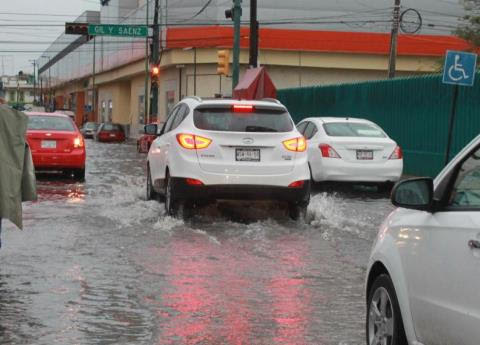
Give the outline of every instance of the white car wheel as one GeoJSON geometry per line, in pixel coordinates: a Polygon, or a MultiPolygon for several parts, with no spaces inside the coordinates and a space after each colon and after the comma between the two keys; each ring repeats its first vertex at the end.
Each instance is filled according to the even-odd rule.
{"type": "Polygon", "coordinates": [[[393,284],[389,276],[384,274],[377,278],[370,289],[367,308],[367,322],[366,329],[367,345],[408,345],[405,336],[401,314],[393,284]]]}

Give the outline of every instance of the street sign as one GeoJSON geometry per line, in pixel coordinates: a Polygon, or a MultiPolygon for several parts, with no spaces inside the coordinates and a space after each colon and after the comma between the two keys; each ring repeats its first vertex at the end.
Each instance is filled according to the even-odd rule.
{"type": "Polygon", "coordinates": [[[88,34],[92,36],[105,36],[128,37],[148,37],[148,26],[132,25],[116,25],[106,24],[94,25],[90,24],[88,28],[88,34]]]}
{"type": "Polygon", "coordinates": [[[474,86],[477,57],[477,54],[463,52],[453,51],[447,51],[445,62],[444,72],[443,77],[443,83],[448,84],[458,85],[465,86],[474,86]]]}

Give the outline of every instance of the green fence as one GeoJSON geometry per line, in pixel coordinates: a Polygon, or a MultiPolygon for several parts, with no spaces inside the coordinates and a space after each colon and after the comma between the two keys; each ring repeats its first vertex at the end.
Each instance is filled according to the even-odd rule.
{"type": "MultiPolygon", "coordinates": [[[[442,77],[437,75],[380,81],[278,90],[278,98],[289,110],[296,123],[304,118],[312,116],[344,116],[366,118],[380,125],[404,150],[405,174],[435,176],[440,171],[444,164],[449,122],[452,104],[453,86],[442,84],[442,77]]],[[[457,108],[457,115],[454,129],[452,154],[456,154],[459,150],[480,133],[480,75],[477,73],[475,87],[460,87],[457,108]]]]}

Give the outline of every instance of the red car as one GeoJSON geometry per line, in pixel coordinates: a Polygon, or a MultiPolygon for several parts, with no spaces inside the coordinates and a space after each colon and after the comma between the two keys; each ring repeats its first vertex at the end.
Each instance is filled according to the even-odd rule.
{"type": "Polygon", "coordinates": [[[83,137],[75,123],[66,115],[55,113],[47,113],[34,112],[30,113],[25,113],[29,116],[27,135],[27,140],[31,149],[34,165],[37,170],[60,170],[67,173],[73,173],[76,180],[84,180],[85,176],[85,168],[86,154],[85,145],[83,137]]]}
{"type": "MultiPolygon", "coordinates": [[[[157,135],[144,134],[138,139],[137,140],[137,151],[140,153],[148,153],[151,145],[153,141],[157,138],[157,135]]],[[[163,126],[164,122],[158,122],[157,125],[160,130],[163,126]]]]}
{"type": "Polygon", "coordinates": [[[102,142],[121,142],[125,141],[125,134],[123,130],[121,125],[112,123],[102,123],[99,127],[95,136],[95,140],[102,142]]]}

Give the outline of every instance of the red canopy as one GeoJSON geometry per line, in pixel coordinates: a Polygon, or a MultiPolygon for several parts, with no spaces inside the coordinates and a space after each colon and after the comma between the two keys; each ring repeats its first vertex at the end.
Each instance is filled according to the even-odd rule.
{"type": "Polygon", "coordinates": [[[238,99],[245,99],[250,100],[266,98],[276,98],[276,88],[267,72],[264,67],[259,67],[261,68],[248,69],[243,77],[235,89],[233,93],[233,98],[238,99]]]}

